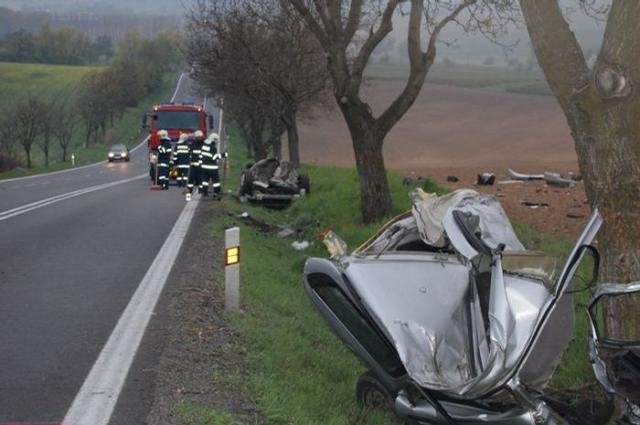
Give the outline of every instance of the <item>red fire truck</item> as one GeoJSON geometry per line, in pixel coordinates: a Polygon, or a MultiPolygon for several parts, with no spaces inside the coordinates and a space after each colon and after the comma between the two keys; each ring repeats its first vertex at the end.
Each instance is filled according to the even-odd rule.
{"type": "Polygon", "coordinates": [[[158,134],[158,130],[166,130],[174,144],[178,139],[180,134],[185,133],[191,135],[198,130],[202,131],[206,138],[209,128],[214,128],[213,117],[207,113],[203,106],[187,103],[176,104],[176,103],[154,105],[151,112],[145,115],[143,119],[143,126],[149,129],[149,137],[148,142],[150,165],[150,176],[152,180],[155,178],[155,164],[157,157],[157,152],[160,142],[158,134]]]}

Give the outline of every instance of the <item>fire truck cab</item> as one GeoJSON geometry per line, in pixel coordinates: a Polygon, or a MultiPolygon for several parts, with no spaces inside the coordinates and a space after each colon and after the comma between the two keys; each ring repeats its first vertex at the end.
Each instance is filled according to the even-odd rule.
{"type": "Polygon", "coordinates": [[[191,135],[198,130],[202,131],[206,138],[209,129],[214,127],[213,117],[207,113],[203,106],[197,105],[190,103],[170,103],[165,104],[154,105],[151,111],[143,116],[143,127],[149,129],[149,135],[148,142],[150,166],[150,175],[153,180],[155,173],[155,162],[160,141],[158,134],[158,130],[166,130],[174,145],[182,132],[191,135]]]}

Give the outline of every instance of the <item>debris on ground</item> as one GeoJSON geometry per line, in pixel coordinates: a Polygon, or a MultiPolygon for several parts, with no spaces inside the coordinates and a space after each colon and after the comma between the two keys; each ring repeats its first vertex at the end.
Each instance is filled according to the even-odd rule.
{"type": "Polygon", "coordinates": [[[493,173],[485,172],[486,173],[478,174],[477,179],[477,183],[475,184],[482,186],[493,186],[495,182],[495,176],[493,173]]]}
{"type": "Polygon", "coordinates": [[[307,249],[310,245],[310,243],[308,241],[304,240],[302,241],[295,241],[291,243],[292,248],[298,251],[301,251],[307,249]]]}
{"type": "Polygon", "coordinates": [[[549,204],[544,202],[538,202],[522,201],[521,204],[528,207],[532,209],[535,209],[543,207],[545,208],[549,207],[549,204]]]}
{"type": "Polygon", "coordinates": [[[498,181],[497,184],[501,185],[518,184],[522,184],[523,182],[523,180],[501,180],[503,181],[498,181]]]}
{"type": "Polygon", "coordinates": [[[583,218],[587,217],[583,214],[575,213],[569,213],[565,215],[569,218],[576,219],[583,218]]]}
{"type": "Polygon", "coordinates": [[[510,178],[510,179],[515,180],[525,181],[536,180],[543,180],[544,178],[544,174],[531,174],[519,173],[510,168],[508,168],[507,173],[510,178]]]}
{"type": "Polygon", "coordinates": [[[544,179],[547,185],[556,187],[565,188],[574,188],[576,185],[576,181],[572,179],[564,178],[558,173],[548,172],[544,172],[544,179]]]}
{"type": "Polygon", "coordinates": [[[456,176],[450,175],[446,177],[446,181],[449,182],[458,182],[459,180],[460,179],[456,176]]]}
{"type": "Polygon", "coordinates": [[[276,234],[276,236],[279,238],[286,238],[292,236],[296,234],[296,231],[293,229],[289,227],[285,227],[276,234]]]}

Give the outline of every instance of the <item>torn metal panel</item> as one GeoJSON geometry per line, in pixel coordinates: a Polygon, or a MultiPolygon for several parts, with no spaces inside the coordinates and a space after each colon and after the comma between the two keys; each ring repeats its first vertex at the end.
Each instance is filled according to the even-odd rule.
{"type": "Polygon", "coordinates": [[[620,395],[636,405],[640,403],[640,329],[627,329],[624,335],[614,335],[608,331],[604,317],[605,304],[612,298],[622,297],[636,303],[640,298],[640,282],[626,284],[601,284],[597,288],[588,307],[590,335],[589,348],[595,376],[607,392],[620,395]]]}
{"type": "Polygon", "coordinates": [[[507,173],[509,177],[513,180],[527,181],[530,180],[543,180],[544,178],[544,174],[533,174],[519,173],[510,168],[508,168],[507,173]]]}

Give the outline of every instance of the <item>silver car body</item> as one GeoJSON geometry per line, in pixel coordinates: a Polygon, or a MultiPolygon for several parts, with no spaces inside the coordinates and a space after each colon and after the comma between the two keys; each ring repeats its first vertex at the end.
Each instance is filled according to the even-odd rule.
{"type": "MultiPolygon", "coordinates": [[[[336,253],[332,260],[308,259],[305,269],[306,288],[315,304],[334,330],[384,383],[396,397],[396,414],[440,423],[442,417],[436,413],[432,402],[411,402],[402,388],[408,381],[452,400],[443,402],[443,406],[458,420],[466,423],[525,424],[542,423],[554,415],[530,390],[542,390],[550,378],[573,334],[574,323],[573,300],[567,292],[584,245],[591,244],[603,220],[595,211],[564,266],[540,253],[527,251],[517,238],[502,208],[494,198],[468,190],[460,190],[441,198],[418,192],[413,194],[414,205],[411,213],[398,217],[362,246],[349,255],[336,253]],[[335,285],[388,344],[392,346],[404,370],[396,373],[381,364],[362,336],[356,336],[327,295],[323,285],[335,285]],[[518,403],[505,411],[491,411],[469,405],[466,401],[489,398],[505,389],[518,403]]],[[[393,354],[386,353],[383,361],[393,354]]]]}

